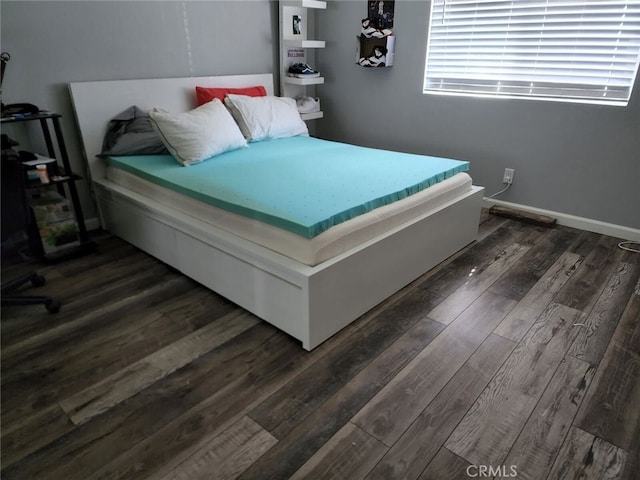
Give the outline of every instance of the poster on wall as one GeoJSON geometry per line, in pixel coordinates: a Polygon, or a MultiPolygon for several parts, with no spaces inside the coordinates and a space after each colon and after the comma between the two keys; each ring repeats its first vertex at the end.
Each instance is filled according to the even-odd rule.
{"type": "Polygon", "coordinates": [[[367,16],[361,20],[361,33],[358,37],[356,57],[356,63],[365,67],[389,67],[393,65],[395,45],[395,38],[393,34],[394,11],[395,1],[367,1],[367,16]]]}
{"type": "Polygon", "coordinates": [[[373,27],[381,30],[393,28],[394,14],[394,5],[395,1],[391,0],[392,1],[368,1],[368,13],[367,17],[371,22],[373,27]]]}

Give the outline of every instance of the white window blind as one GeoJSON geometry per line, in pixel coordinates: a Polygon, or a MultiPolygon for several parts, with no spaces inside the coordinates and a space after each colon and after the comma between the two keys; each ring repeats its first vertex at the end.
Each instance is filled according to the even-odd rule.
{"type": "Polygon", "coordinates": [[[539,98],[624,105],[628,103],[640,59],[640,0],[629,1],[521,0],[508,1],[490,0],[432,0],[426,64],[424,92],[539,98]]]}

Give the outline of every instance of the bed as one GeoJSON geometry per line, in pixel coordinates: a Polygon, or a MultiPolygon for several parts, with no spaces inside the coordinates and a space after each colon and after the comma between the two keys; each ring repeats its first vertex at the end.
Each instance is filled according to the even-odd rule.
{"type": "MultiPolygon", "coordinates": [[[[207,202],[140,175],[132,167],[98,157],[108,121],[132,104],[146,110],[158,106],[179,113],[194,108],[194,86],[227,87],[264,87],[268,95],[274,95],[272,74],[248,75],[70,83],[70,91],[102,225],[106,229],[175,268],[299,340],[305,349],[311,350],[391,295],[472,241],[476,239],[483,189],[473,185],[469,176],[461,171],[453,171],[442,181],[395,201],[373,206],[370,210],[351,218],[342,218],[334,225],[313,222],[308,226],[313,232],[288,230],[268,215],[249,217],[215,202],[207,202]]],[[[187,171],[196,171],[194,167],[177,167],[187,171]]],[[[253,144],[246,151],[258,151],[253,144]]],[[[372,152],[384,156],[385,152],[372,152]]]]}

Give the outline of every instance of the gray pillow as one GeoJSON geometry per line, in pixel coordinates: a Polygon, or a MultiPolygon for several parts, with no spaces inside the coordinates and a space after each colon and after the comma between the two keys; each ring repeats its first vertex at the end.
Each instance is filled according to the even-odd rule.
{"type": "Polygon", "coordinates": [[[160,137],[154,129],[149,118],[148,114],[136,106],[132,106],[114,117],[109,122],[103,142],[102,150],[98,157],[133,155],[140,155],[169,154],[160,137]]]}

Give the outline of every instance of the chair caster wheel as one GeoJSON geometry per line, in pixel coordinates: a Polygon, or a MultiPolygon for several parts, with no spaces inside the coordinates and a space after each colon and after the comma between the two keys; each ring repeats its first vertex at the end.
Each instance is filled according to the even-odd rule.
{"type": "Polygon", "coordinates": [[[44,276],[37,274],[31,278],[31,282],[33,286],[38,287],[42,286],[46,284],[46,280],[44,276]]]}
{"type": "Polygon", "coordinates": [[[45,307],[49,313],[56,313],[60,310],[61,306],[60,302],[54,299],[50,299],[45,303],[45,307]]]}

